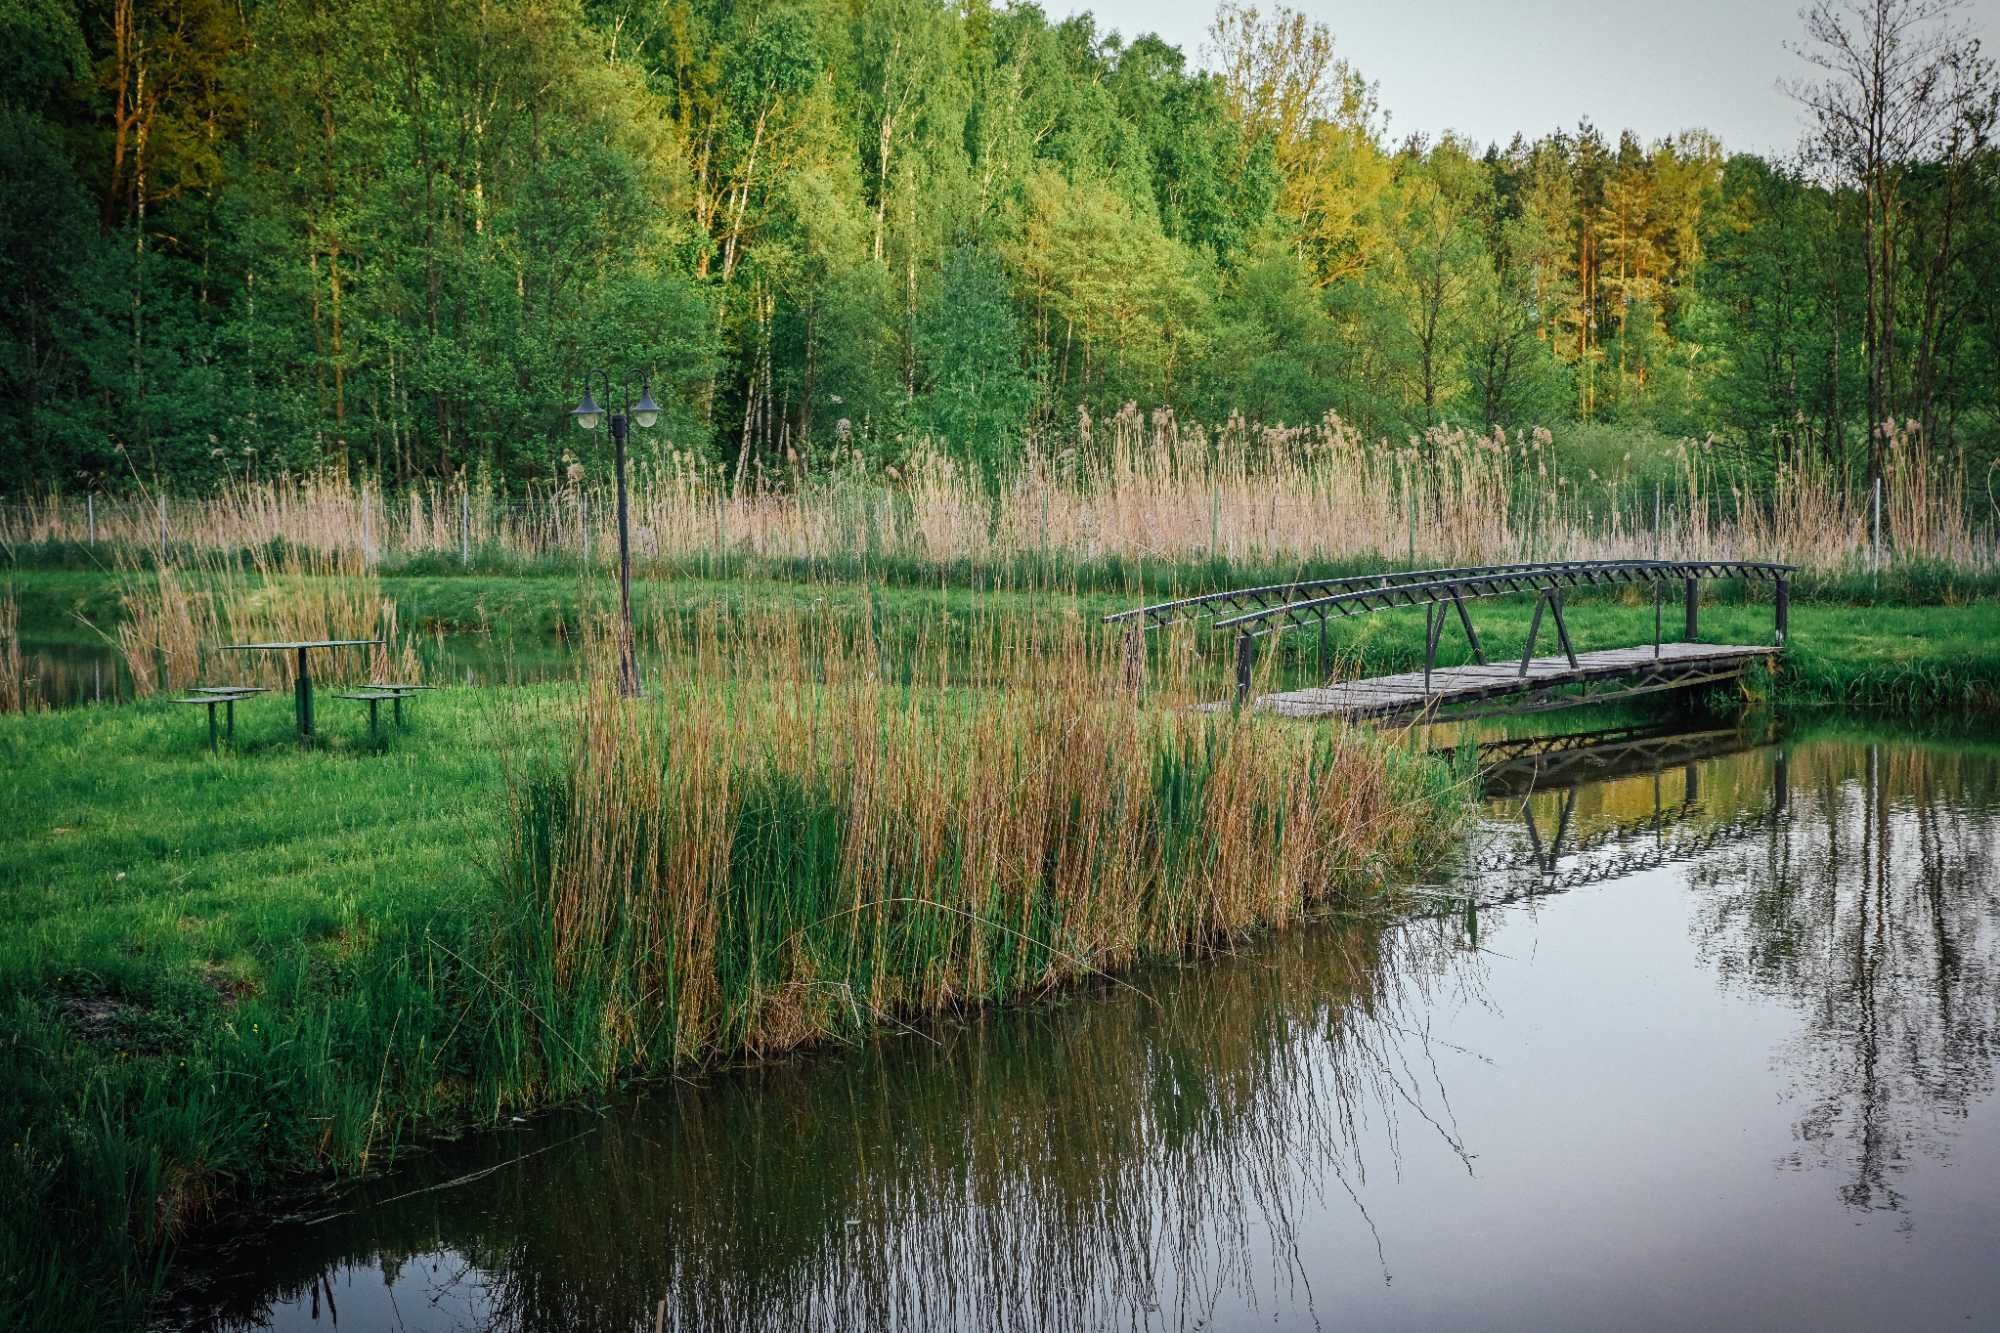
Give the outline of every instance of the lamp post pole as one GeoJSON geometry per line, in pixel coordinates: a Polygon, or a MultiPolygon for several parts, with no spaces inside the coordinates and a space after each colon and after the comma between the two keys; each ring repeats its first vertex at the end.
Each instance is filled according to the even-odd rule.
{"type": "MultiPolygon", "coordinates": [[[[636,663],[630,593],[629,505],[626,472],[626,448],[629,428],[633,423],[646,430],[656,423],[660,407],[651,399],[649,382],[644,384],[638,404],[629,403],[629,380],[622,388],[620,410],[607,413],[594,402],[587,380],[582,400],[571,414],[579,427],[587,431],[594,430],[600,417],[606,416],[614,445],[618,525],[621,633],[619,687],[622,697],[637,698],[641,692],[636,663]]],[[[606,391],[607,406],[611,400],[611,384],[607,373],[599,372],[606,391]]]]}
{"type": "Polygon", "coordinates": [[[630,592],[630,561],[628,499],[626,472],[626,448],[628,417],[624,411],[611,416],[610,427],[615,447],[621,624],[620,694],[635,699],[641,693],[636,666],[630,592]]]}

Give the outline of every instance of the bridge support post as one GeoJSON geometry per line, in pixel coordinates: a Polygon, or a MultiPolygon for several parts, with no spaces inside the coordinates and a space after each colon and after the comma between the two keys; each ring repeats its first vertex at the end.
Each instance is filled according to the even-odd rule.
{"type": "Polygon", "coordinates": [[[1444,624],[1444,609],[1436,603],[1426,605],[1426,651],[1424,671],[1424,694],[1427,699],[1431,692],[1431,680],[1444,624]]]}
{"type": "Polygon", "coordinates": [[[1780,576],[1775,582],[1775,641],[1778,647],[1783,648],[1787,639],[1789,615],[1789,579],[1780,576]]]}
{"type": "Polygon", "coordinates": [[[1478,665],[1488,665],[1479,638],[1470,618],[1469,613],[1459,592],[1454,589],[1452,593],[1452,599],[1475,660],[1478,665]]]}
{"type": "Polygon", "coordinates": [[[1518,675],[1523,678],[1527,676],[1548,598],[1547,590],[1545,588],[1537,597],[1532,615],[1525,646],[1519,668],[1518,675]]]}
{"type": "Polygon", "coordinates": [[[1698,640],[1699,590],[1699,581],[1694,577],[1687,577],[1685,581],[1685,614],[1684,639],[1689,642],[1698,640]]]}
{"type": "Polygon", "coordinates": [[[1240,705],[1248,701],[1251,689],[1255,651],[1255,637],[1248,633],[1242,633],[1237,637],[1235,653],[1236,681],[1236,701],[1240,705]]]}
{"type": "Polygon", "coordinates": [[[1561,588],[1550,587],[1542,590],[1538,596],[1531,619],[1526,643],[1517,674],[1521,677],[1527,677],[1545,609],[1551,613],[1560,646],[1571,668],[1576,669],[1579,663],[1563,617],[1561,588]]]}
{"type": "Polygon", "coordinates": [[[1570,666],[1574,670],[1580,666],[1564,620],[1562,590],[1557,587],[1549,590],[1549,598],[1553,621],[1561,646],[1570,666]]]}

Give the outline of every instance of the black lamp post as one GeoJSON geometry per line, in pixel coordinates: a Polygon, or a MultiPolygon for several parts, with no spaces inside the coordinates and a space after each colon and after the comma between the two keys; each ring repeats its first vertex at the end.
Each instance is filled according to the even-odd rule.
{"type": "MultiPolygon", "coordinates": [[[[622,385],[621,410],[608,413],[610,431],[615,447],[620,578],[621,624],[620,694],[634,699],[641,694],[636,664],[630,598],[629,520],[626,475],[626,444],[629,422],[647,430],[656,424],[660,408],[651,398],[649,379],[643,382],[641,398],[636,404],[630,403],[628,383],[622,385]]],[[[582,430],[594,431],[601,417],[608,415],[592,398],[587,376],[583,396],[571,415],[582,430]]],[[[609,375],[600,371],[597,375],[605,387],[607,405],[612,397],[609,375]]]]}

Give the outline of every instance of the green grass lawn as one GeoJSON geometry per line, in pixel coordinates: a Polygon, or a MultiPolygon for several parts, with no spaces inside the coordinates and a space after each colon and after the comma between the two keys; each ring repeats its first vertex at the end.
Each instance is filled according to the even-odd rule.
{"type": "Polygon", "coordinates": [[[290,700],[280,694],[238,706],[239,747],[208,754],[202,710],[155,703],[0,719],[0,789],[9,818],[0,845],[0,912],[13,925],[0,939],[0,1122],[9,1126],[0,1173],[0,1326],[25,1327],[57,1310],[80,1326],[118,1323],[150,1287],[148,1273],[129,1267],[212,1194],[317,1165],[350,1171],[392,1148],[399,1125],[481,1119],[522,1096],[492,1051],[521,1033],[492,1029],[442,1049],[439,1036],[482,995],[473,967],[489,937],[494,863],[506,833],[504,764],[555,753],[553,702],[547,691],[438,691],[409,707],[410,731],[372,748],[362,707],[322,697],[318,716],[329,743],[305,753],[294,743],[290,700]],[[430,1077],[382,1084],[376,1076],[392,1050],[430,1077]]]}
{"type": "Polygon", "coordinates": [[[223,965],[245,948],[318,941],[338,931],[342,912],[376,918],[462,907],[479,890],[501,784],[500,754],[552,746],[552,737],[524,730],[537,720],[530,692],[439,691],[405,704],[410,730],[398,736],[384,714],[385,741],[378,750],[368,742],[365,706],[336,700],[322,689],[315,710],[325,745],[303,752],[295,741],[291,698],[282,691],[238,704],[238,740],[209,755],[203,711],[153,701],[112,710],[74,709],[0,725],[0,756],[8,807],[18,815],[0,852],[0,889],[9,913],[34,925],[0,941],[9,972],[25,949],[51,961],[102,956],[101,922],[122,933],[132,925],[131,903],[147,902],[153,939],[125,950],[140,973],[199,955],[223,965]],[[317,904],[306,916],[291,914],[301,900],[317,904]]]}

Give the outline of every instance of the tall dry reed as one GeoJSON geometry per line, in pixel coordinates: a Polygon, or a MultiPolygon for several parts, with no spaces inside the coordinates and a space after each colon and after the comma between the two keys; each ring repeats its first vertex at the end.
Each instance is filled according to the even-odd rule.
{"type": "Polygon", "coordinates": [[[1078,623],[1022,634],[989,668],[996,688],[962,688],[941,652],[918,661],[913,683],[891,684],[867,633],[792,618],[751,627],[764,667],[751,679],[727,674],[741,647],[712,624],[685,631],[693,641],[642,702],[617,698],[610,669],[596,670],[577,703],[568,760],[554,771],[516,775],[509,880],[532,951],[543,951],[549,1060],[588,1062],[591,1075],[724,1053],[779,1050],[895,1016],[1032,992],[1157,956],[1193,950],[1375,891],[1444,849],[1459,801],[1436,768],[1410,759],[1371,732],[1302,728],[1178,707],[1194,693],[1170,665],[1143,701],[1116,689],[1118,644],[1078,623]]]}
{"type": "MultiPolygon", "coordinates": [[[[889,556],[948,562],[1032,556],[1298,564],[1360,558],[1468,563],[1556,557],[1636,557],[1654,554],[1787,559],[1824,571],[1854,567],[1874,554],[1871,503],[1852,474],[1820,464],[1788,465],[1755,480],[1711,441],[1675,445],[1665,467],[1645,472],[1628,457],[1604,476],[1565,459],[1548,432],[1435,428],[1400,444],[1368,439],[1335,415],[1309,428],[1258,428],[1236,418],[1212,430],[1130,407],[1100,424],[1083,417],[1068,443],[1031,440],[1018,462],[994,480],[926,448],[898,465],[876,467],[851,454],[807,474],[756,472],[739,488],[728,470],[669,449],[635,461],[631,502],[633,545],[641,564],[730,556],[796,560],[889,556]]],[[[607,568],[616,557],[616,521],[608,475],[572,470],[524,496],[502,497],[462,476],[388,496],[373,482],[324,477],[233,483],[209,498],[169,503],[163,544],[158,496],[96,504],[96,535],[138,550],[185,547],[237,550],[285,541],[362,560],[496,552],[519,558],[558,555],[607,568]]],[[[2000,562],[1987,505],[1976,516],[1966,466],[1906,428],[1894,430],[1882,547],[1901,557],[1986,569],[2000,562]]],[[[8,540],[84,540],[90,515],[77,498],[43,497],[0,513],[8,540]]]]}
{"type": "Polygon", "coordinates": [[[126,558],[119,568],[125,617],[116,629],[116,641],[140,697],[197,683],[248,683],[279,687],[291,679],[288,654],[228,649],[234,643],[346,639],[378,640],[372,648],[325,653],[314,662],[315,673],[334,684],[387,679],[421,681],[423,668],[416,637],[399,630],[395,602],[383,592],[378,575],[354,553],[286,547],[186,553],[153,565],[126,558]]]}

